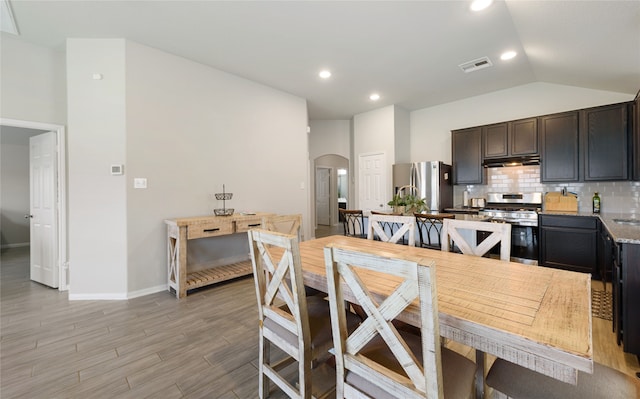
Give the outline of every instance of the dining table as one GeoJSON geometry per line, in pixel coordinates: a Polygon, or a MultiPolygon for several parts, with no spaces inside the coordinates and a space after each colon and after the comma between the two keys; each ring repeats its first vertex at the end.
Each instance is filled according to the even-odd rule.
{"type": "MultiPolygon", "coordinates": [[[[300,242],[300,248],[304,285],[327,293],[326,270],[324,248],[331,244],[354,250],[364,249],[373,250],[381,257],[411,256],[422,259],[421,264],[435,264],[440,332],[441,336],[476,349],[477,353],[487,353],[571,384],[577,384],[578,371],[593,373],[592,323],[589,274],[503,261],[496,259],[344,236],[336,235],[300,242]]],[[[374,295],[382,299],[400,283],[390,275],[370,272],[360,275],[374,295]]],[[[417,327],[421,326],[417,302],[402,313],[397,319],[417,327]]],[[[484,357],[475,360],[484,379],[484,357]]],[[[345,300],[356,300],[346,290],[345,300]]]]}

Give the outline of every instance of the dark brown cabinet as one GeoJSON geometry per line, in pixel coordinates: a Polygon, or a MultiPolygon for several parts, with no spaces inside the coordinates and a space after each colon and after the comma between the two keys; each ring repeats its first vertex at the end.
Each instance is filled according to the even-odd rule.
{"type": "Polygon", "coordinates": [[[508,123],[501,123],[499,124],[490,125],[483,128],[484,144],[484,158],[496,158],[507,157],[509,152],[508,139],[508,123]]]}
{"type": "Polygon", "coordinates": [[[485,171],[481,164],[482,162],[482,127],[471,128],[452,131],[452,158],[454,179],[453,184],[484,184],[484,179],[485,171]]]}
{"type": "Polygon", "coordinates": [[[622,340],[623,351],[640,355],[640,311],[637,305],[640,301],[640,244],[616,243],[615,247],[617,251],[613,264],[613,282],[612,286],[613,296],[613,324],[617,339],[619,345],[622,340]]]}
{"type": "Polygon", "coordinates": [[[484,145],[484,159],[538,155],[538,141],[537,118],[530,118],[521,120],[507,122],[485,126],[483,127],[484,145]]]}
{"type": "Polygon", "coordinates": [[[640,180],[640,91],[639,91],[630,107],[631,109],[631,113],[632,149],[633,155],[632,172],[632,176],[633,180],[640,180]]]}
{"type": "Polygon", "coordinates": [[[539,118],[539,130],[541,138],[541,182],[573,182],[579,180],[579,144],[578,111],[562,113],[544,116],[539,118]]]}
{"type": "Polygon", "coordinates": [[[627,117],[628,103],[624,103],[586,109],[580,111],[580,139],[584,163],[583,180],[588,181],[612,181],[628,180],[629,174],[628,130],[627,117]]]}
{"type": "Polygon", "coordinates": [[[539,251],[539,265],[596,275],[598,263],[597,252],[599,233],[599,220],[595,217],[552,215],[539,215],[540,242],[539,251]]]}

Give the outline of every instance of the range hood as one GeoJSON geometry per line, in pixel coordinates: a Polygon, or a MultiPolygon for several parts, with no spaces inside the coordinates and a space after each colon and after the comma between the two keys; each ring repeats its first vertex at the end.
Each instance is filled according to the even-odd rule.
{"type": "Polygon", "coordinates": [[[496,167],[522,166],[525,165],[540,165],[540,157],[537,155],[534,156],[509,157],[507,158],[496,158],[486,159],[483,161],[483,165],[485,168],[496,167]]]}

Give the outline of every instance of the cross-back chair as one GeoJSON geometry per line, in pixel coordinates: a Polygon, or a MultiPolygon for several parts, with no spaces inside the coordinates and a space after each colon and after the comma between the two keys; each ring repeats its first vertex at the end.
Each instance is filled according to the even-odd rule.
{"type": "Polygon", "coordinates": [[[322,393],[332,395],[333,391],[333,383],[328,387],[321,386],[312,380],[312,364],[315,360],[322,364],[316,369],[326,375],[328,366],[320,361],[329,356],[327,352],[332,343],[328,302],[317,296],[306,298],[303,281],[298,239],[295,235],[291,235],[259,229],[251,229],[248,234],[258,306],[259,324],[259,398],[265,398],[269,396],[271,382],[275,383],[288,397],[310,399],[314,391],[314,397],[323,397],[322,393]],[[270,349],[272,344],[289,355],[283,359],[273,361],[270,349]],[[297,371],[291,381],[291,365],[297,361],[297,371]]]}
{"type": "Polygon", "coordinates": [[[407,216],[384,214],[371,214],[369,217],[369,222],[367,232],[367,239],[374,239],[376,236],[380,241],[387,242],[398,243],[401,239],[404,244],[404,237],[408,232],[408,240],[407,244],[410,246],[415,246],[415,218],[412,216],[407,216]],[[391,232],[384,227],[391,224],[399,226],[391,232]]]}
{"type": "Polygon", "coordinates": [[[468,220],[448,219],[444,219],[442,230],[442,251],[448,251],[452,248],[451,243],[452,240],[463,254],[478,256],[483,256],[491,250],[495,245],[500,244],[500,259],[504,261],[510,261],[511,237],[511,225],[507,223],[494,223],[468,220]],[[477,244],[477,232],[486,232],[490,233],[486,238],[477,244]]]}
{"type": "Polygon", "coordinates": [[[419,239],[418,246],[425,248],[436,249],[441,249],[442,235],[443,220],[455,218],[455,214],[447,214],[443,213],[431,214],[415,213],[414,216],[416,219],[416,224],[419,235],[419,239]]]}
{"type": "MultiPolygon", "coordinates": [[[[510,261],[511,233],[511,225],[506,223],[494,223],[469,220],[449,219],[444,219],[442,230],[442,251],[450,251],[453,242],[463,254],[475,256],[483,256],[489,252],[494,246],[500,243],[500,259],[503,261],[510,261]],[[479,243],[477,243],[478,232],[489,232],[489,236],[479,243]]],[[[476,350],[476,363],[478,367],[476,381],[476,389],[479,397],[483,397],[484,393],[485,355],[482,350],[476,350]]]]}
{"type": "Polygon", "coordinates": [[[356,250],[329,244],[324,250],[331,312],[336,363],[336,398],[472,398],[474,391],[473,387],[475,364],[463,356],[441,346],[440,337],[434,262],[398,257],[392,258],[378,255],[373,249],[356,250]],[[396,329],[393,320],[408,306],[419,306],[421,335],[416,335],[396,329]],[[368,316],[352,334],[345,327],[345,293],[351,293],[349,299],[363,308],[368,316]],[[377,280],[363,277],[371,276],[372,272],[386,274],[378,278],[385,280],[385,286],[389,286],[389,280],[393,281],[395,289],[386,297],[374,293],[377,280]]]}
{"type": "MultiPolygon", "coordinates": [[[[385,233],[388,237],[392,237],[395,232],[401,226],[397,223],[385,222],[381,222],[380,224],[385,233]]],[[[402,216],[402,213],[388,213],[384,212],[370,211],[370,215],[385,215],[402,216]]],[[[374,235],[374,239],[380,239],[374,235]]],[[[404,245],[404,237],[402,242],[404,245]]]]}
{"type": "Polygon", "coordinates": [[[339,211],[342,216],[342,220],[344,231],[344,236],[352,236],[360,238],[366,238],[364,218],[363,210],[352,210],[340,209],[339,211]]]}
{"type": "Polygon", "coordinates": [[[503,359],[497,359],[492,366],[488,374],[486,382],[493,390],[492,399],[535,399],[539,398],[552,399],[617,399],[640,398],[640,379],[625,374],[621,372],[598,363],[594,363],[593,375],[579,371],[577,385],[568,384],[507,361],[503,359]]]}
{"type": "Polygon", "coordinates": [[[279,232],[286,234],[295,235],[301,242],[302,214],[292,214],[290,215],[270,215],[262,218],[262,228],[266,230],[279,232]]]}

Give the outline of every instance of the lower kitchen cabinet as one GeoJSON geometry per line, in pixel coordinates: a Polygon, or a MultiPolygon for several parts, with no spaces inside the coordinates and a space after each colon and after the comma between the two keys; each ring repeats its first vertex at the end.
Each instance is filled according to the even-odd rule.
{"type": "Polygon", "coordinates": [[[613,266],[613,327],[617,337],[618,344],[622,343],[624,352],[632,353],[640,356],[640,309],[637,307],[640,302],[640,244],[617,243],[613,248],[616,248],[613,266]]]}
{"type": "Polygon", "coordinates": [[[597,253],[599,229],[599,221],[597,217],[579,216],[549,215],[539,215],[540,242],[539,249],[539,265],[563,269],[572,271],[590,273],[596,276],[598,263],[597,253]]]}
{"type": "Polygon", "coordinates": [[[597,269],[598,275],[603,282],[612,281],[612,275],[613,263],[615,258],[614,253],[615,242],[603,224],[600,224],[600,229],[598,235],[597,253],[598,259],[597,261],[598,265],[597,269]]]}

